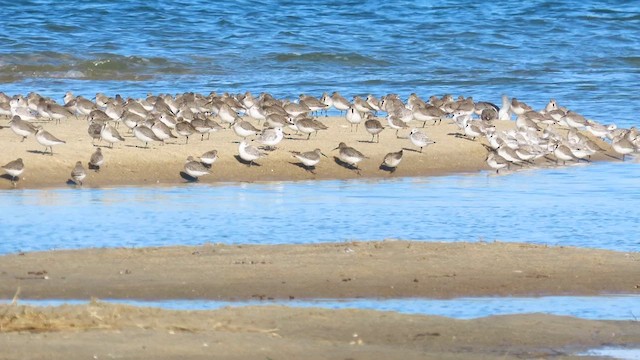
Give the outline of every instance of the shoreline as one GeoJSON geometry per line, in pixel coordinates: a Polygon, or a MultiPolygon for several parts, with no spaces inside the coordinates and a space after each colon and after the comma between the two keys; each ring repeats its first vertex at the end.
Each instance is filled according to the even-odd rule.
{"type": "Polygon", "coordinates": [[[68,305],[57,307],[35,307],[16,305],[0,305],[0,348],[12,350],[3,354],[3,359],[49,358],[82,359],[118,358],[161,359],[181,358],[202,359],[209,358],[256,359],[301,358],[310,359],[347,358],[387,359],[391,358],[414,359],[509,359],[558,357],[567,358],[581,358],[579,354],[604,347],[636,348],[640,341],[640,328],[635,321],[587,320],[572,317],[537,314],[506,315],[464,320],[436,316],[408,315],[392,312],[350,309],[332,310],[317,308],[292,308],[283,306],[231,307],[206,311],[177,311],[112,304],[93,301],[86,305],[68,305]]]}
{"type": "MultiPolygon", "coordinates": [[[[211,134],[211,140],[200,141],[199,135],[191,136],[187,145],[184,138],[175,139],[165,145],[151,144],[149,149],[139,148],[143,144],[126,131],[124,124],[118,129],[125,138],[125,142],[115,144],[113,149],[102,146],[105,162],[98,173],[88,169],[87,161],[98,146],[93,146],[86,130],[88,125],[85,120],[68,119],[60,124],[44,124],[45,129],[68,143],[54,146],[54,156],[42,154],[43,147],[31,135],[24,142],[8,128],[0,129],[0,165],[19,158],[24,158],[25,169],[15,188],[26,189],[76,187],[70,180],[70,174],[76,161],[82,161],[88,175],[83,181],[83,187],[91,188],[116,186],[177,185],[189,183],[181,174],[187,156],[197,157],[210,150],[217,150],[220,158],[211,166],[211,174],[200,177],[198,183],[207,184],[280,181],[363,179],[379,179],[403,177],[438,176],[457,174],[472,174],[487,170],[492,171],[485,161],[487,151],[484,146],[485,140],[472,140],[452,136],[460,130],[453,124],[443,124],[418,128],[436,142],[419,153],[408,138],[396,138],[394,130],[386,129],[381,133],[380,143],[370,143],[371,136],[362,127],[356,132],[350,132],[348,122],[342,117],[319,118],[330,127],[326,130],[322,130],[308,140],[297,135],[291,135],[280,143],[277,149],[257,161],[258,165],[250,167],[241,163],[237,158],[239,137],[229,128],[211,134]],[[331,150],[343,141],[360,151],[369,158],[359,164],[360,172],[341,166],[335,158],[339,151],[331,150]],[[318,148],[329,158],[322,158],[313,173],[304,169],[289,151],[309,151],[318,148]],[[394,173],[379,168],[386,153],[404,149],[404,158],[394,173]]],[[[594,155],[592,161],[616,161],[610,145],[597,140],[608,152],[594,155]]],[[[495,121],[498,130],[515,129],[515,121],[495,121]]],[[[3,173],[0,182],[0,189],[12,189],[11,178],[3,173]]],[[[399,132],[402,137],[408,134],[409,128],[399,132]]],[[[0,125],[6,125],[7,121],[0,120],[0,125]]],[[[547,160],[542,161],[554,166],[547,160]]]]}
{"type": "Polygon", "coordinates": [[[422,297],[444,299],[457,297],[565,295],[640,294],[640,285],[636,276],[640,261],[640,253],[504,242],[452,243],[389,240],[297,245],[234,245],[208,244],[200,246],[184,246],[66,250],[0,255],[0,298],[12,299],[19,288],[22,299],[87,299],[94,298],[152,300],[175,299],[210,299],[221,300],[341,298],[373,297],[380,298],[399,298],[422,297]]]}

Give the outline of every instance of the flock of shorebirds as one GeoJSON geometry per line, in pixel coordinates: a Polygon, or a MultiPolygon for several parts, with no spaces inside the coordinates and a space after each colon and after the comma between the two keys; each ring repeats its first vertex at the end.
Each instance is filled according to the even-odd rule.
{"type": "MultiPolygon", "coordinates": [[[[391,93],[378,99],[372,95],[366,97],[354,96],[351,101],[336,92],[318,97],[300,95],[298,100],[277,99],[265,92],[256,97],[248,92],[241,94],[208,94],[187,93],[176,95],[149,95],[143,99],[125,99],[118,95],[111,97],[98,93],[92,100],[66,92],[63,105],[32,92],[25,96],[0,94],[0,115],[10,119],[9,127],[23,141],[31,135],[46,149],[42,153],[54,154],[53,147],[66,144],[43,128],[43,124],[86,118],[88,137],[108,143],[110,147],[125,140],[118,131],[121,122],[145,148],[150,143],[185,137],[185,145],[191,136],[205,137],[228,126],[241,140],[238,147],[238,159],[250,166],[266,154],[265,150],[274,150],[285,138],[285,130],[309,136],[327,128],[321,118],[331,108],[338,110],[350,125],[352,131],[362,124],[371,137],[371,142],[378,141],[380,132],[387,128],[395,130],[411,129],[407,137],[420,151],[434,143],[424,132],[426,124],[434,126],[443,122],[455,123],[460,130],[454,135],[475,141],[481,139],[488,152],[486,160],[489,167],[496,170],[529,164],[541,158],[556,162],[579,161],[605,149],[593,140],[598,137],[623,159],[626,155],[640,151],[640,134],[635,127],[628,129],[619,128],[614,124],[601,124],[563,107],[552,98],[543,110],[535,110],[523,102],[503,95],[501,107],[489,102],[476,102],[471,97],[431,96],[427,101],[412,93],[406,101],[391,93]],[[515,119],[515,130],[497,131],[493,121],[515,119]]],[[[213,149],[198,157],[188,156],[183,172],[194,180],[210,173],[212,165],[219,156],[213,149]]],[[[338,150],[337,163],[359,172],[358,164],[368,156],[342,142],[333,150],[338,150]]],[[[319,148],[304,152],[291,152],[303,168],[312,171],[325,155],[319,148]]],[[[14,185],[26,167],[20,158],[1,166],[14,185]]],[[[385,155],[379,168],[393,172],[400,164],[404,155],[401,150],[385,155]]],[[[71,179],[80,186],[88,171],[79,160],[70,173],[71,179]]],[[[97,172],[106,160],[99,146],[86,165],[97,172]]]]}

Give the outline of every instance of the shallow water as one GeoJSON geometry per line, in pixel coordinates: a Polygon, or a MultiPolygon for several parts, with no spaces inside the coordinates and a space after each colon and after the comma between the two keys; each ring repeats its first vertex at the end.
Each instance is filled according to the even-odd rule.
{"type": "Polygon", "coordinates": [[[347,95],[397,93],[405,97],[414,91],[422,96],[450,93],[498,103],[503,92],[540,108],[551,98],[557,98],[560,104],[598,120],[628,126],[635,124],[634,114],[640,113],[640,92],[636,91],[640,82],[640,3],[608,1],[598,2],[551,2],[540,0],[521,2],[477,1],[406,1],[386,2],[341,0],[320,2],[298,1],[160,1],[145,3],[120,0],[105,2],[26,0],[3,3],[3,9],[11,18],[0,22],[0,90],[13,94],[34,91],[60,99],[67,89],[91,98],[98,92],[138,97],[151,92],[269,92],[279,97],[295,97],[302,92],[318,96],[323,91],[339,90],[347,95]]]}
{"type": "MultiPolygon", "coordinates": [[[[460,298],[445,300],[414,298],[404,299],[328,299],[272,301],[241,301],[181,300],[145,301],[106,299],[105,302],[147,307],[155,307],[172,310],[213,310],[227,307],[281,305],[296,307],[316,307],[330,309],[365,309],[381,311],[391,311],[406,314],[434,315],[460,319],[470,319],[498,315],[533,313],[543,313],[564,316],[571,316],[585,319],[604,320],[637,320],[640,315],[640,310],[637,306],[640,297],[632,295],[625,296],[611,295],[612,296],[574,297],[557,296],[529,298],[508,297],[498,298],[487,297],[475,298],[460,298]]],[[[20,300],[19,304],[41,306],[58,306],[64,304],[88,304],[83,300],[20,300]]],[[[11,302],[7,299],[4,303],[11,302]]]]}
{"type": "Polygon", "coordinates": [[[640,250],[640,238],[636,237],[640,215],[640,163],[612,162],[559,168],[522,171],[502,176],[486,173],[425,178],[403,178],[386,180],[318,181],[210,185],[194,184],[172,187],[128,187],[97,189],[80,189],[8,190],[0,191],[0,254],[24,251],[94,247],[132,247],[213,243],[244,244],[298,244],[393,238],[430,241],[504,241],[636,251],[640,250]]]}

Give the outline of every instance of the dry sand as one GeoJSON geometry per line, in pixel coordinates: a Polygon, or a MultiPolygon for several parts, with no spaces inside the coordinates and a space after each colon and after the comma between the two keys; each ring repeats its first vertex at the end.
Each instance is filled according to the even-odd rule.
{"type": "MultiPolygon", "coordinates": [[[[459,131],[456,125],[445,123],[421,129],[436,143],[425,148],[421,154],[407,137],[410,129],[401,130],[399,140],[394,130],[387,128],[380,135],[380,143],[370,143],[371,137],[361,124],[357,132],[351,132],[347,121],[340,117],[319,118],[330,128],[306,140],[306,136],[290,135],[280,143],[277,150],[270,152],[268,156],[257,161],[260,166],[248,167],[237,160],[239,137],[229,128],[213,134],[210,140],[200,141],[200,135],[192,135],[185,146],[185,138],[175,139],[165,145],[156,143],[145,149],[144,144],[127,132],[126,126],[121,125],[119,130],[127,141],[114,145],[113,149],[103,147],[105,164],[99,174],[91,171],[83,183],[88,187],[98,187],[122,185],[179,184],[185,182],[180,173],[188,156],[198,156],[215,148],[219,153],[219,160],[213,165],[212,174],[199,178],[204,183],[250,181],[365,178],[439,175],[464,172],[474,172],[490,169],[485,162],[487,151],[483,145],[487,141],[479,139],[475,141],[454,136],[459,131]],[[334,158],[339,152],[331,150],[343,141],[369,157],[360,163],[360,173],[339,165],[334,158]],[[322,159],[314,174],[301,167],[289,151],[309,151],[319,147],[328,157],[322,159]],[[394,173],[378,169],[386,153],[398,151],[402,148],[406,149],[403,161],[394,173]]],[[[18,184],[18,188],[58,187],[66,185],[76,161],[82,161],[85,167],[95,149],[87,132],[87,121],[70,119],[58,125],[51,123],[44,124],[45,130],[68,143],[53,147],[54,155],[42,154],[44,148],[31,136],[24,142],[7,127],[0,129],[0,166],[20,157],[24,160],[25,170],[18,184]]],[[[514,122],[496,121],[497,129],[514,128],[514,122]]],[[[0,180],[0,188],[12,188],[10,178],[6,176],[0,180]]],[[[594,160],[612,160],[613,153],[609,150],[609,156],[601,154],[594,156],[594,160]]],[[[610,149],[610,145],[597,140],[603,148],[610,149]]],[[[7,126],[8,121],[0,119],[0,125],[7,126]]],[[[546,160],[540,163],[553,163],[546,160]]]]}
{"type": "MultiPolygon", "coordinates": [[[[640,254],[565,247],[552,247],[513,243],[439,243],[388,241],[300,245],[244,246],[214,245],[127,249],[85,249],[4,255],[0,257],[0,298],[11,299],[18,290],[18,297],[32,299],[49,298],[220,299],[233,300],[256,299],[387,297],[423,297],[446,298],[464,296],[586,295],[608,293],[640,294],[640,254]]],[[[212,311],[173,311],[95,303],[89,305],[46,308],[11,305],[0,306],[0,359],[93,359],[116,358],[140,359],[202,358],[247,359],[469,359],[573,358],[578,352],[607,345],[636,346],[640,343],[640,324],[636,321],[597,321],[539,314],[499,316],[470,320],[359,310],[333,310],[277,306],[229,308],[212,311]]]]}

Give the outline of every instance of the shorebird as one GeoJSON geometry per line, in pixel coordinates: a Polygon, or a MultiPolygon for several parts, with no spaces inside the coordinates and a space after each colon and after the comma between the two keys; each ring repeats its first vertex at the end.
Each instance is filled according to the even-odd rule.
{"type": "Polygon", "coordinates": [[[390,128],[396,130],[396,137],[399,138],[398,134],[398,130],[408,128],[408,125],[398,117],[394,115],[388,115],[387,117],[387,121],[390,128]]]}
{"type": "Polygon", "coordinates": [[[434,126],[437,122],[441,123],[442,119],[446,117],[446,113],[439,108],[434,106],[429,106],[425,107],[421,106],[413,107],[413,118],[418,121],[423,121],[423,127],[425,127],[427,121],[433,121],[434,126]]]}
{"type": "Polygon", "coordinates": [[[374,95],[370,94],[369,94],[366,99],[366,101],[369,105],[376,113],[380,111],[381,111],[380,104],[380,100],[377,99],[374,95]]]}
{"type": "Polygon", "coordinates": [[[242,160],[249,163],[248,166],[254,165],[254,161],[266,155],[263,153],[256,147],[247,143],[246,140],[242,140],[239,145],[239,155],[242,160]]]}
{"type": "Polygon", "coordinates": [[[363,99],[359,96],[354,96],[353,103],[353,107],[355,107],[355,109],[361,113],[367,113],[374,112],[375,110],[367,101],[363,99]]]}
{"type": "Polygon", "coordinates": [[[384,129],[384,128],[378,119],[370,119],[364,122],[365,129],[373,136],[370,142],[374,143],[373,142],[374,138],[377,136],[378,143],[379,141],[379,135],[384,129]]]}
{"type": "Polygon", "coordinates": [[[509,166],[509,162],[505,159],[499,155],[492,151],[487,155],[486,161],[489,167],[496,170],[496,173],[499,173],[500,168],[501,169],[509,166]]]}
{"type": "Polygon", "coordinates": [[[82,181],[86,176],[86,172],[83,166],[81,161],[77,161],[76,164],[71,173],[71,177],[73,181],[81,186],[82,186],[82,181]]]}
{"type": "Polygon", "coordinates": [[[326,105],[325,112],[325,116],[327,116],[327,112],[329,107],[333,106],[333,100],[331,96],[329,96],[327,92],[324,92],[321,97],[320,100],[322,103],[326,105]]]}
{"type": "Polygon", "coordinates": [[[12,161],[3,166],[2,167],[5,172],[12,177],[12,183],[14,187],[15,187],[19,176],[23,173],[24,169],[24,164],[22,159],[18,157],[18,159],[12,161]]]}
{"type": "Polygon", "coordinates": [[[224,103],[220,106],[220,109],[217,116],[225,123],[228,123],[231,127],[234,123],[238,115],[235,110],[232,109],[228,104],[224,103]]]}
{"type": "Polygon", "coordinates": [[[95,140],[101,140],[101,131],[104,124],[104,122],[91,120],[88,127],[87,132],[92,139],[92,145],[96,146],[95,145],[95,140]]]}
{"type": "Polygon", "coordinates": [[[37,133],[37,129],[34,125],[27,121],[23,120],[19,116],[15,115],[17,116],[13,116],[9,123],[12,131],[17,135],[22,137],[21,143],[30,135],[37,133]]]}
{"type": "Polygon", "coordinates": [[[317,113],[323,110],[326,110],[329,106],[320,100],[312,96],[301,94],[299,97],[301,103],[302,103],[313,113],[317,113]]]}
{"type": "Polygon", "coordinates": [[[411,130],[409,137],[411,141],[415,146],[420,147],[420,152],[422,152],[422,149],[427,146],[431,144],[434,144],[435,142],[429,139],[426,134],[425,134],[418,130],[418,129],[415,128],[411,130]]]}
{"type": "Polygon", "coordinates": [[[145,143],[145,148],[148,148],[148,143],[154,141],[161,141],[154,133],[150,128],[144,125],[137,125],[137,126],[133,128],[133,133],[136,138],[141,141],[145,143]]]}
{"type": "Polygon", "coordinates": [[[574,156],[569,147],[561,143],[557,143],[554,148],[553,153],[555,155],[556,159],[556,164],[559,160],[563,161],[563,166],[568,161],[576,160],[577,158],[574,156]]]}
{"type": "Polygon", "coordinates": [[[56,124],[60,122],[61,120],[66,119],[70,117],[75,116],[69,109],[60,105],[56,103],[49,103],[45,105],[45,111],[48,115],[50,119],[55,120],[56,124]]]}
{"type": "Polygon", "coordinates": [[[201,162],[207,167],[211,167],[214,162],[218,159],[218,154],[217,150],[212,150],[207,152],[206,152],[202,155],[200,157],[201,162]]]}
{"type": "Polygon", "coordinates": [[[280,143],[284,137],[284,135],[282,127],[278,127],[276,128],[270,128],[264,129],[260,136],[256,140],[264,145],[270,149],[275,149],[276,145],[280,143]]]}
{"type": "Polygon", "coordinates": [[[307,170],[313,173],[313,170],[320,161],[322,156],[327,157],[320,149],[317,148],[312,151],[302,152],[295,151],[291,151],[294,157],[298,159],[307,170]]]}
{"type": "Polygon", "coordinates": [[[394,172],[395,170],[402,160],[403,156],[403,150],[401,149],[400,151],[396,152],[391,152],[386,155],[385,156],[381,165],[381,167],[386,168],[390,170],[390,172],[394,172]]]}
{"type": "Polygon", "coordinates": [[[238,136],[243,138],[244,139],[249,136],[255,135],[260,131],[256,128],[253,125],[247,121],[238,118],[236,122],[234,123],[232,127],[234,131],[238,136]]]}
{"type": "Polygon", "coordinates": [[[95,169],[96,173],[97,172],[101,169],[100,168],[104,162],[104,157],[101,151],[101,148],[97,148],[95,152],[91,155],[88,165],[90,169],[95,169]]]}
{"type": "Polygon", "coordinates": [[[67,142],[59,139],[52,135],[48,132],[43,129],[42,126],[38,126],[35,135],[36,139],[41,145],[45,146],[45,151],[42,153],[45,154],[48,147],[51,151],[51,155],[53,155],[53,151],[52,147],[55,145],[63,144],[67,142]]]}
{"type": "Polygon", "coordinates": [[[337,92],[334,92],[331,97],[332,101],[332,104],[342,115],[342,111],[344,111],[348,110],[351,105],[351,103],[343,97],[337,92]]]}
{"type": "Polygon", "coordinates": [[[350,124],[350,131],[353,131],[353,126],[355,123],[356,127],[356,131],[357,133],[358,126],[362,121],[363,117],[362,113],[355,108],[354,106],[350,106],[347,110],[346,115],[346,119],[350,124]]]}
{"type": "Polygon", "coordinates": [[[611,132],[618,127],[614,124],[604,125],[593,121],[587,120],[586,130],[588,131],[593,135],[602,139],[607,138],[611,132]]]}
{"type": "Polygon", "coordinates": [[[152,126],[151,127],[152,132],[164,143],[164,141],[173,138],[178,138],[172,132],[170,128],[164,123],[160,120],[156,120],[152,126]]]}
{"type": "Polygon", "coordinates": [[[197,182],[199,177],[210,174],[210,172],[201,162],[195,161],[192,156],[188,156],[188,157],[184,166],[184,170],[189,176],[193,177],[197,182]]]}
{"type": "Polygon", "coordinates": [[[189,143],[188,142],[189,136],[193,134],[196,131],[193,126],[182,118],[179,118],[176,124],[176,128],[175,129],[178,135],[186,137],[185,144],[189,143]]]}
{"type": "Polygon", "coordinates": [[[352,147],[347,146],[343,141],[337,147],[332,150],[339,150],[339,158],[342,162],[352,166],[357,170],[359,170],[357,166],[358,163],[367,158],[367,157],[357,150],[352,147]]]}
{"type": "Polygon", "coordinates": [[[109,124],[105,123],[102,127],[100,133],[101,138],[109,143],[111,148],[113,148],[113,144],[117,142],[123,141],[125,140],[118,132],[114,127],[109,124]]]}
{"type": "Polygon", "coordinates": [[[629,140],[626,133],[622,133],[613,139],[611,145],[614,151],[622,156],[621,160],[624,161],[626,155],[634,152],[635,148],[634,144],[629,140]]]}
{"type": "Polygon", "coordinates": [[[298,118],[294,119],[290,117],[288,119],[290,126],[296,130],[304,134],[308,134],[307,140],[309,139],[312,133],[316,132],[316,135],[319,130],[324,130],[328,128],[319,121],[309,118],[298,118]]]}

